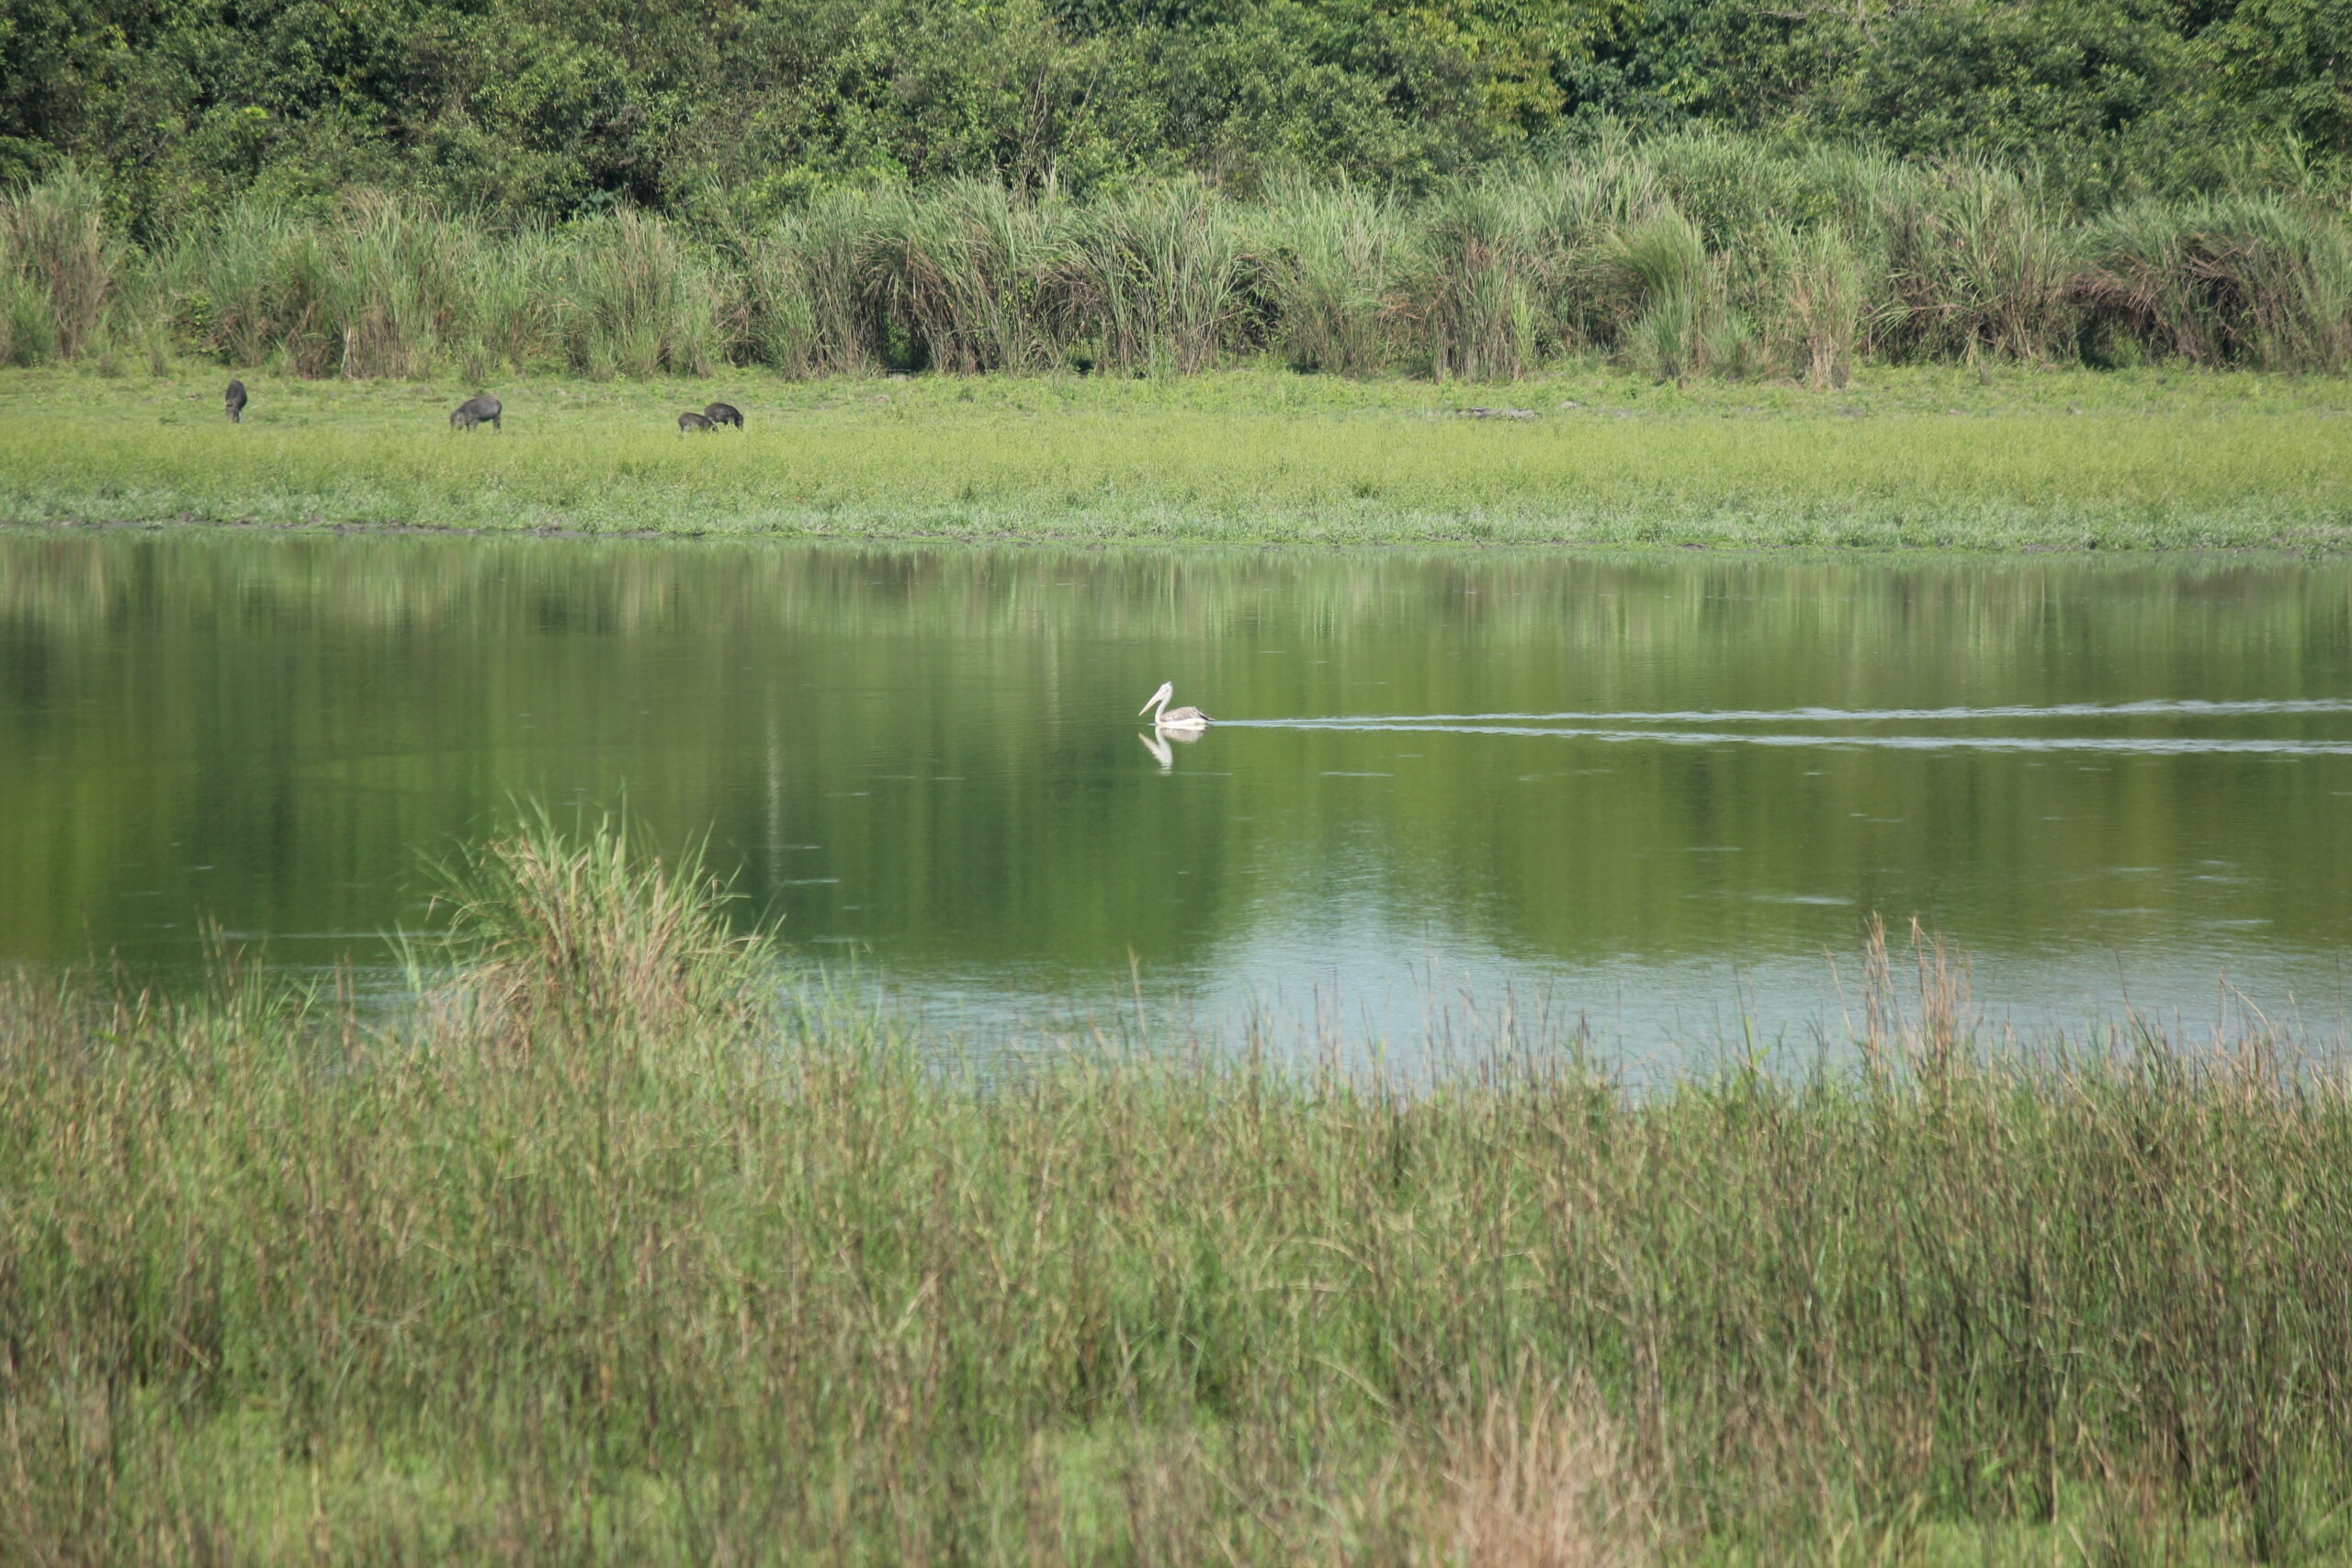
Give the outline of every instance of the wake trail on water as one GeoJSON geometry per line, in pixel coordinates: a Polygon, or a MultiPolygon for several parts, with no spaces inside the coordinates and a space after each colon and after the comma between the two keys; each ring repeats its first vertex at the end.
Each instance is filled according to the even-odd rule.
{"type": "Polygon", "coordinates": [[[2243,737],[1826,733],[1744,729],[1619,728],[1632,725],[1831,724],[2166,716],[2177,717],[2352,714],[2352,699],[2153,699],[2128,703],[1855,709],[1827,707],[1741,710],[1588,711],[1219,720],[1219,728],[1384,733],[1497,735],[1579,739],[1600,742],[2010,752],[2090,752],[2139,754],[2352,755],[2352,739],[2243,737]]]}
{"type": "Polygon", "coordinates": [[[1892,720],[1922,721],[2096,716],[2265,715],[2352,713],[2352,698],[2341,699],[2251,699],[2238,700],[2154,699],[2115,704],[2075,704],[1852,709],[1820,706],[1781,709],[1586,710],[1412,716],[1374,715],[1305,718],[1220,720],[1221,725],[1268,728],[1353,728],[1392,724],[1503,723],[1566,721],[1589,722],[1864,722],[1892,720]]]}

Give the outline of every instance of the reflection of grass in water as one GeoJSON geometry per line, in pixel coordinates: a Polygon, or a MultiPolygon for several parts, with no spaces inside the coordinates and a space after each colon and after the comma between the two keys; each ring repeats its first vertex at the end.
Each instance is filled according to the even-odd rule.
{"type": "Polygon", "coordinates": [[[2138,1036],[2111,1056],[1989,1057],[1972,1032],[1963,983],[1928,942],[1911,962],[1869,948],[1851,1074],[1792,1084],[1738,1068],[1635,1100],[1615,1093],[1567,1041],[1502,1037],[1419,1093],[1188,1055],[1051,1060],[986,1086],[919,1066],[914,1044],[823,1004],[771,1008],[743,983],[764,945],[729,938],[697,873],[648,868],[609,829],[570,839],[541,823],[509,837],[469,877],[454,942],[468,974],[393,1032],[373,1032],[338,1001],[228,964],[209,999],[178,1009],[30,979],[0,992],[0,1299],[9,1337],[0,1507],[32,1560],[157,1560],[177,1550],[250,1561],[866,1561],[1630,1562],[1673,1555],[2009,1558],[2087,1542],[2120,1561],[2338,1546],[2352,1378],[2341,1294],[2352,1258],[2352,1099],[2339,1081],[2293,1082],[2258,1033],[2211,1057],[2138,1036]]]}
{"type": "Polygon", "coordinates": [[[2012,546],[2343,545],[2352,494],[2352,452],[2336,385],[2249,378],[2012,377],[1987,389],[1955,372],[1874,372],[1876,386],[1818,398],[1790,389],[1703,386],[1685,392],[1607,375],[1515,389],[1538,419],[1492,422],[1427,418],[1460,400],[1422,384],[1338,382],[1256,374],[1193,378],[1173,384],[1091,380],[682,383],[642,388],[545,382],[503,387],[508,432],[453,436],[441,419],[460,389],[263,381],[244,427],[220,420],[215,389],[34,371],[0,379],[0,518],[257,520],[481,527],[1113,539],[1584,541],[1724,544],[2012,546]],[[673,415],[719,391],[750,408],[749,431],[681,438],[673,415]]]}

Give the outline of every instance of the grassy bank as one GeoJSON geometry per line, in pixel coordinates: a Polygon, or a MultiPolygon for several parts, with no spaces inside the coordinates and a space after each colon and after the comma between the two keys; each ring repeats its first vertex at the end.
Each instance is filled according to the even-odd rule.
{"type": "Polygon", "coordinates": [[[1488,390],[1241,370],[1174,379],[859,378],[799,382],[752,370],[697,380],[616,383],[545,378],[501,382],[508,429],[458,436],[445,418],[470,384],[318,381],[253,375],[254,403],[241,427],[221,417],[218,371],[109,377],[55,367],[0,372],[0,518],[16,522],[153,522],[1120,541],[1473,542],[2047,548],[2246,547],[2337,550],[2352,540],[2352,396],[2337,378],[1886,367],[1834,394],[1784,383],[1668,385],[1603,367],[1488,390]],[[749,411],[748,430],[682,439],[674,414],[719,396],[749,411]],[[1459,417],[1477,405],[1529,410],[1525,420],[1459,417]]]}
{"type": "Polygon", "coordinates": [[[1657,1561],[2151,1562],[2340,1559],[2352,1465],[2352,1092],[2282,1074],[2259,1037],[2197,1055],[2146,1037],[2110,1055],[1980,1056],[1930,962],[1914,985],[1875,953],[1856,1073],[1798,1085],[1736,1073],[1633,1100],[1614,1093],[1558,1041],[1506,1041],[1424,1092],[1171,1056],[1042,1061],[986,1085],[918,1064],[918,1046],[836,1011],[763,1003],[764,943],[729,938],[698,884],[631,862],[613,839],[534,831],[497,845],[459,892],[456,978],[391,1030],[228,962],[209,998],[173,1006],[78,981],[17,980],[0,992],[0,1517],[6,1561],[1630,1563],[1657,1561]]]}

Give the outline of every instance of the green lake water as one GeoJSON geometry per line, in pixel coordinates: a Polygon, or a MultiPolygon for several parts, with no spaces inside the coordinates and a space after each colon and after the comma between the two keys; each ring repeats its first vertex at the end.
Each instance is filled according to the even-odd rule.
{"type": "Polygon", "coordinates": [[[1181,1026],[1226,1039],[1254,1017],[1283,1039],[1415,1049],[1427,1035],[1541,1014],[1636,1056],[1736,1039],[1835,1037],[1866,916],[1928,919],[1971,959],[1976,1004],[1997,1023],[2072,1026],[2133,1009],[2210,1031],[2228,987],[2310,1035],[2342,1035],[2352,974],[2352,566],[2269,560],[1882,559],[1487,553],[1148,552],[113,531],[0,532],[0,961],[55,964],[107,954],[168,987],[201,975],[208,922],[291,965],[390,974],[386,931],[427,920],[428,869],[495,829],[520,798],[622,807],[662,844],[697,840],[796,955],[978,1042],[1017,1027],[1181,1026]],[[1162,679],[1222,722],[1196,740],[1159,740],[1135,711],[1162,679]]]}

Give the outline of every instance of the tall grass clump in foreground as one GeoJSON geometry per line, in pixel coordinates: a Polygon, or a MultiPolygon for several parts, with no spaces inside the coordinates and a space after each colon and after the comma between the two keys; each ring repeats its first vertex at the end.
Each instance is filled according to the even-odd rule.
{"type": "Polygon", "coordinates": [[[2112,1562],[2281,1560],[2342,1549],[2352,1403],[2352,1096],[2339,1078],[2290,1070],[2258,1032],[2194,1053],[2148,1033],[1995,1054],[1974,1034],[1959,969],[1924,941],[1907,960],[1871,944],[1853,1070],[1781,1079],[1742,1065],[1636,1097],[1600,1077],[1574,1042],[1501,1036],[1416,1085],[1197,1055],[1172,1042],[1018,1061],[979,1078],[861,1014],[779,997],[770,939],[733,932],[708,878],[597,826],[569,835],[536,822],[491,845],[454,901],[453,968],[390,1023],[228,957],[209,995],[184,1002],[29,976],[0,988],[1,1517],[22,1561],[1524,1563],[2093,1556],[2112,1562]]]}
{"type": "Polygon", "coordinates": [[[731,932],[723,917],[724,889],[700,874],[692,856],[681,871],[633,852],[625,826],[607,818],[568,836],[541,811],[508,835],[492,840],[470,864],[444,871],[456,984],[444,996],[464,1000],[525,1046],[551,1028],[563,1040],[602,1039],[616,1032],[692,1031],[718,1021],[743,1029],[757,1023],[756,998],[772,979],[762,937],[731,932]]]}

